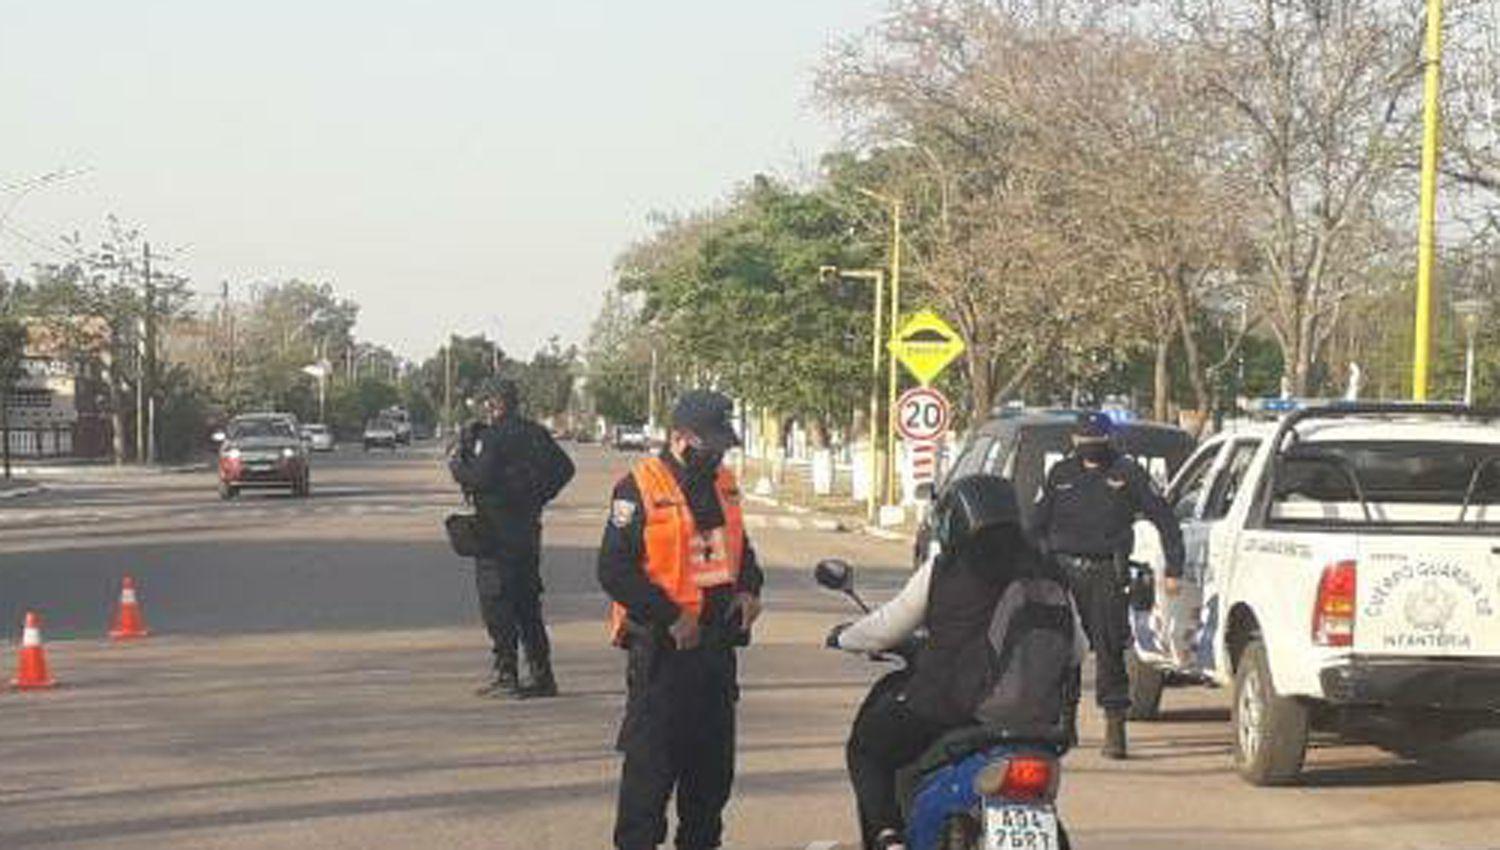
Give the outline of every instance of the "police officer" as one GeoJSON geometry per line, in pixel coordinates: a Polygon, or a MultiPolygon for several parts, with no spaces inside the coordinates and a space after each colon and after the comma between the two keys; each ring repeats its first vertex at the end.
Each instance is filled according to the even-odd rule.
{"type": "Polygon", "coordinates": [[[1166,562],[1164,588],[1168,595],[1176,593],[1184,562],[1184,545],[1178,521],[1144,469],[1116,451],[1112,443],[1112,421],[1102,413],[1084,414],[1072,439],[1074,451],[1051,469],[1032,518],[1032,538],[1058,562],[1067,578],[1096,659],[1096,700],[1107,716],[1104,756],[1122,760],[1127,754],[1125,719],[1131,704],[1125,654],[1131,642],[1128,618],[1129,556],[1133,548],[1133,523],[1140,514],[1152,521],[1159,533],[1166,562]]]}
{"type": "Polygon", "coordinates": [[[715,391],[693,391],[681,396],[673,412],[669,442],[659,454],[642,460],[616,485],[598,563],[599,581],[614,603],[611,624],[614,642],[627,650],[627,708],[616,747],[624,754],[614,839],[617,850],[651,850],[667,840],[666,806],[675,789],[678,815],[676,846],[680,850],[706,850],[720,847],[723,809],[730,796],[735,761],[735,705],[738,698],[735,647],[745,644],[759,612],[763,576],[745,532],[738,485],[732,473],[721,464],[726,451],[740,442],[730,423],[731,401],[715,391]]]}
{"type": "Polygon", "coordinates": [[[450,461],[450,471],[475,504],[484,554],[476,559],[476,581],[480,610],[494,650],[492,674],[476,693],[483,696],[551,697],[558,691],[550,660],[550,646],[542,614],[540,565],[542,508],[573,478],[574,465],[543,427],[521,416],[519,390],[514,381],[500,379],[487,382],[480,397],[487,419],[469,427],[450,461]],[[518,652],[524,646],[528,675],[524,682],[520,677],[518,652]]]}

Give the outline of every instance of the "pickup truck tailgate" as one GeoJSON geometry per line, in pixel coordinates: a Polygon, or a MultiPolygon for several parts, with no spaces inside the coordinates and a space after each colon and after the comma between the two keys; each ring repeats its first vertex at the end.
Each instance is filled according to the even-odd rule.
{"type": "Polygon", "coordinates": [[[1452,536],[1362,535],[1358,545],[1357,602],[1353,649],[1358,654],[1420,656],[1500,656],[1500,541],[1500,537],[1452,536]]]}

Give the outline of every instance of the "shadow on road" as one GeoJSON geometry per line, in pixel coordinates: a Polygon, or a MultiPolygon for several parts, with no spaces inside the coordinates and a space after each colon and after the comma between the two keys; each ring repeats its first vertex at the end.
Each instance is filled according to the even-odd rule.
{"type": "MultiPolygon", "coordinates": [[[[122,574],[135,577],[149,625],[158,633],[219,635],[292,631],[400,630],[473,624],[477,619],[472,565],[453,556],[441,540],[413,542],[277,540],[273,541],[197,541],[133,544],[126,550],[104,546],[0,555],[0,626],[18,623],[28,609],[41,612],[49,638],[103,636],[116,601],[122,574]]],[[[549,594],[597,593],[594,549],[548,546],[542,567],[549,594]]]]}
{"type": "MultiPolygon", "coordinates": [[[[143,817],[0,833],[0,846],[73,846],[83,842],[159,834],[163,835],[188,830],[209,830],[261,824],[280,824],[394,813],[443,810],[457,814],[469,811],[490,816],[529,807],[558,804],[581,799],[608,799],[616,788],[613,779],[607,781],[566,783],[533,788],[495,788],[464,791],[398,795],[385,795],[293,804],[283,804],[218,811],[143,817]]],[[[788,771],[742,776],[736,783],[741,793],[795,793],[798,788],[812,788],[845,781],[841,769],[788,771]]]]}
{"type": "Polygon", "coordinates": [[[1491,782],[1500,780],[1500,734],[1482,731],[1424,751],[1417,758],[1356,765],[1342,765],[1320,769],[1313,767],[1304,772],[1301,786],[1319,788],[1422,785],[1471,782],[1491,782]]]}

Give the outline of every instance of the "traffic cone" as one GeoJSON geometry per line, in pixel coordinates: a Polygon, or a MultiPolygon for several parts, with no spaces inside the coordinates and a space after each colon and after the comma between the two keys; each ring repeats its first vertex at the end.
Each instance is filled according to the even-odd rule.
{"type": "Polygon", "coordinates": [[[36,613],[28,612],[25,617],[21,647],[19,651],[17,676],[12,680],[12,687],[22,690],[34,690],[52,688],[55,684],[49,672],[41,636],[40,619],[36,613]]]}
{"type": "Polygon", "coordinates": [[[143,638],[149,635],[143,618],[132,578],[127,575],[123,579],[119,605],[113,627],[109,634],[111,640],[120,641],[143,638]]]}

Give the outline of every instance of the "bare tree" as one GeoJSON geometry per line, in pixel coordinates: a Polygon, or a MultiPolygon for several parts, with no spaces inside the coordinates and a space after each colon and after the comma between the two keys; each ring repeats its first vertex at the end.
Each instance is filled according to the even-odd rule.
{"type": "Polygon", "coordinates": [[[1332,334],[1343,303],[1369,286],[1367,270],[1406,244],[1404,232],[1390,228],[1398,197],[1403,200],[1403,165],[1411,159],[1420,126],[1422,17],[1420,5],[1383,0],[1184,0],[1176,5],[1177,17],[1190,31],[1207,77],[1208,94],[1229,107],[1241,137],[1232,165],[1241,175],[1267,278],[1258,298],[1283,353],[1288,389],[1298,394],[1309,391],[1313,367],[1332,334]]]}

